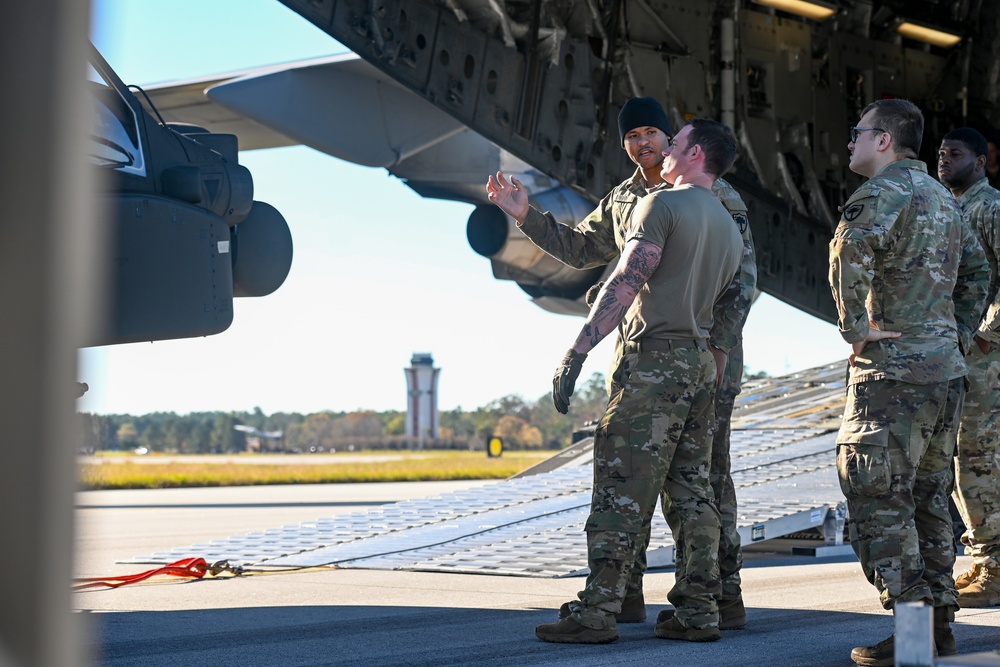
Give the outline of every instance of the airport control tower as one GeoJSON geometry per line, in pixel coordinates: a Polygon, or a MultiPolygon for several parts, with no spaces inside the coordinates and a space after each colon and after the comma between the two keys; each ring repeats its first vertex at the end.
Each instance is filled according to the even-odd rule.
{"type": "Polygon", "coordinates": [[[439,369],[434,367],[431,353],[414,353],[411,359],[411,366],[404,369],[407,382],[407,409],[406,432],[409,437],[417,441],[419,448],[423,448],[425,440],[437,439],[438,433],[438,411],[437,402],[439,369]]]}

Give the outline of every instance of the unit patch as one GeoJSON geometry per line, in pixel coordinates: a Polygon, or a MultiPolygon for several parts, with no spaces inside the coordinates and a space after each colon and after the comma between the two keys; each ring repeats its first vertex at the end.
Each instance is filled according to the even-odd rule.
{"type": "Polygon", "coordinates": [[[864,208],[864,204],[856,203],[847,208],[844,212],[844,219],[849,222],[854,221],[862,212],[864,208]]]}
{"type": "Polygon", "coordinates": [[[736,222],[741,234],[742,235],[746,233],[748,226],[748,219],[745,213],[734,213],[733,216],[734,221],[736,222]]]}

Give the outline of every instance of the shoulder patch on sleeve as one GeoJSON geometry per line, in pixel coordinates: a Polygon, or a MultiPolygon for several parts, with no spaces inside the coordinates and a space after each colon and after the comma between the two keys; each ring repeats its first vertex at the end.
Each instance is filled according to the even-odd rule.
{"type": "Polygon", "coordinates": [[[841,224],[862,225],[873,218],[877,207],[878,197],[882,191],[882,187],[872,186],[866,184],[853,193],[846,203],[838,209],[841,214],[841,224]]]}
{"type": "Polygon", "coordinates": [[[865,204],[860,202],[857,202],[844,209],[843,214],[844,220],[851,222],[858,218],[859,215],[863,212],[865,204]]]}
{"type": "Polygon", "coordinates": [[[745,234],[749,225],[747,215],[741,212],[737,212],[732,214],[732,216],[741,234],[741,235],[745,234]]]}
{"type": "Polygon", "coordinates": [[[840,224],[850,227],[867,227],[875,221],[878,201],[878,197],[866,197],[862,199],[853,198],[841,208],[841,217],[840,224]]]}

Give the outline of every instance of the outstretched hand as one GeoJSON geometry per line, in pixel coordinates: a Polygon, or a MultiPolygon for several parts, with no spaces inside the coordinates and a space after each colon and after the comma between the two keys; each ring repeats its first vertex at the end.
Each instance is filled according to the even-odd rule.
{"type": "Polygon", "coordinates": [[[520,223],[524,221],[529,209],[529,200],[527,191],[517,178],[511,177],[509,181],[505,178],[501,171],[498,171],[495,177],[491,175],[488,180],[487,186],[488,200],[520,223]]]}

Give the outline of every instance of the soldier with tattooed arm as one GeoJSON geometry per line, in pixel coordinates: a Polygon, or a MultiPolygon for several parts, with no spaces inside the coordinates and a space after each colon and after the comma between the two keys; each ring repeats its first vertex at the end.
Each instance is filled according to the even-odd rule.
{"type": "Polygon", "coordinates": [[[569,603],[570,615],[559,622],[537,626],[535,635],[546,641],[573,643],[604,643],[618,639],[616,623],[636,555],[661,489],[666,493],[673,509],[667,516],[678,544],[683,545],[685,569],[668,595],[677,612],[654,628],[657,637],[708,642],[720,638],[717,598],[721,590],[718,561],[720,522],[709,480],[717,368],[707,340],[713,325],[713,307],[722,296],[735,300],[739,290],[729,290],[743,254],[743,241],[727,210],[712,193],[713,182],[733,165],[737,146],[730,130],[716,121],[696,119],[682,129],[665,150],[661,176],[675,187],[645,196],[636,204],[622,254],[577,338],[557,370],[553,382],[553,400],[558,410],[566,412],[584,359],[598,342],[622,325],[623,353],[613,377],[615,390],[596,431],[594,451],[595,480],[590,515],[586,524],[590,573],[578,600],[569,603]]]}

